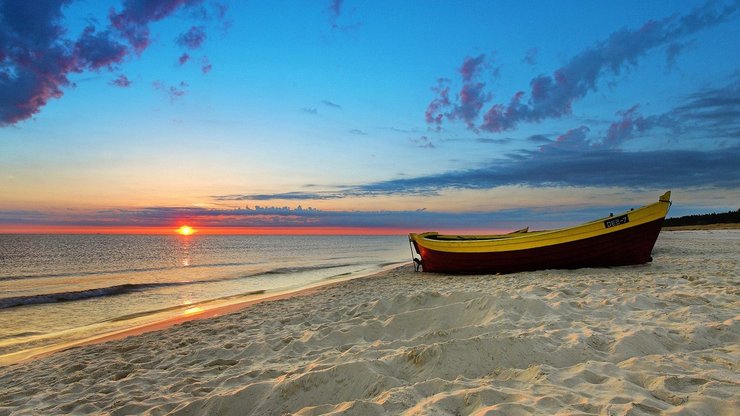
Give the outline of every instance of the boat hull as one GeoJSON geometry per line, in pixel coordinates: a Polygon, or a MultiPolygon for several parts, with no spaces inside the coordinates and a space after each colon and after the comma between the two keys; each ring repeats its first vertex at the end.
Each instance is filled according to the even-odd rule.
{"type": "Polygon", "coordinates": [[[573,269],[587,267],[606,267],[642,264],[651,261],[651,253],[660,232],[664,217],[653,221],[592,237],[564,243],[513,251],[483,252],[460,252],[438,251],[421,245],[414,241],[414,245],[421,258],[422,271],[429,272],[458,274],[507,273],[548,269],[573,269]]]}

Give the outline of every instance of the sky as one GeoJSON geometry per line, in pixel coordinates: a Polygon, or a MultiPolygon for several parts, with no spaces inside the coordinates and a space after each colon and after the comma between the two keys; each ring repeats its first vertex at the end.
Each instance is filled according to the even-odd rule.
{"type": "Polygon", "coordinates": [[[667,189],[674,193],[670,216],[736,210],[740,201],[740,1],[409,1],[365,2],[349,0],[303,1],[152,0],[0,0],[0,232],[166,232],[186,223],[205,233],[402,233],[410,231],[500,231],[523,227],[544,228],[575,224],[654,202],[667,189]]]}

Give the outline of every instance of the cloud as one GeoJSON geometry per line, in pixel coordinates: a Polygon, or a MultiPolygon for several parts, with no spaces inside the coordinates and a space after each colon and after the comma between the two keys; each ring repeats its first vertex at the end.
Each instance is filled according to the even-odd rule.
{"type": "Polygon", "coordinates": [[[441,78],[437,80],[437,85],[431,89],[439,95],[435,99],[430,102],[425,113],[425,119],[428,124],[436,126],[438,131],[441,127],[444,116],[442,109],[450,106],[451,102],[449,98],[449,80],[445,78],[441,78]]]}
{"type": "Polygon", "coordinates": [[[676,120],[668,114],[657,116],[644,117],[638,113],[638,104],[629,109],[618,113],[622,118],[618,121],[611,124],[603,141],[599,145],[606,148],[614,149],[618,148],[625,142],[634,138],[636,133],[643,133],[646,131],[657,127],[676,128],[680,121],[676,120]]]}
{"type": "MultiPolygon", "coordinates": [[[[445,117],[450,120],[463,119],[470,129],[480,129],[491,132],[499,132],[512,129],[522,122],[537,122],[550,118],[559,118],[572,113],[572,104],[590,93],[597,90],[600,79],[608,74],[618,75],[625,68],[633,66],[651,50],[668,45],[668,54],[675,57],[678,52],[675,45],[683,38],[704,29],[734,19],[740,3],[722,4],[710,1],[683,16],[671,16],[658,21],[651,20],[635,31],[625,28],[612,33],[609,37],[576,55],[550,75],[540,75],[530,80],[529,93],[525,98],[525,91],[519,91],[506,103],[496,103],[484,113],[482,123],[477,126],[471,118],[473,111],[468,112],[464,118],[455,112],[447,114],[443,117],[428,115],[431,105],[427,109],[427,122],[439,126],[445,117]]],[[[472,100],[488,97],[485,92],[476,89],[472,100]]],[[[465,107],[465,103],[460,100],[460,107],[465,107]]],[[[439,97],[432,102],[439,104],[439,97]]]]}
{"type": "Polygon", "coordinates": [[[488,138],[476,138],[475,141],[480,143],[493,144],[507,144],[511,142],[513,140],[510,138],[500,138],[496,139],[488,138]]]}
{"type": "Polygon", "coordinates": [[[240,201],[244,200],[249,201],[286,200],[319,200],[336,199],[344,197],[344,195],[340,193],[326,192],[315,192],[311,193],[307,192],[286,192],[288,193],[265,194],[242,194],[222,195],[212,196],[213,199],[219,201],[240,201]]]}
{"type": "Polygon", "coordinates": [[[180,35],[177,40],[177,44],[188,49],[198,49],[206,39],[206,32],[204,26],[192,26],[188,31],[180,35]]]}
{"type": "Polygon", "coordinates": [[[187,82],[183,81],[176,85],[167,85],[164,81],[158,80],[152,84],[155,89],[164,92],[169,98],[171,103],[173,103],[184,96],[186,92],[185,88],[189,86],[187,82]]]}
{"type": "Polygon", "coordinates": [[[0,126],[8,125],[30,117],[50,99],[63,96],[61,88],[70,84],[66,74],[79,70],[76,59],[69,47],[58,40],[58,35],[64,31],[59,23],[62,16],[61,10],[69,1],[48,1],[40,7],[38,3],[21,1],[0,3],[0,126]]]}
{"type": "Polygon", "coordinates": [[[121,74],[115,79],[110,82],[110,84],[115,86],[124,88],[128,87],[133,83],[123,74],[121,74]]]}
{"type": "Polygon", "coordinates": [[[322,104],[326,105],[325,106],[337,109],[342,109],[342,106],[331,101],[327,100],[322,100],[322,104]]]}
{"type": "Polygon", "coordinates": [[[73,53],[77,68],[80,72],[85,69],[91,69],[93,70],[105,67],[111,69],[125,58],[128,52],[126,46],[111,38],[111,32],[107,31],[96,33],[95,27],[91,26],[87,26],[78,40],[75,45],[73,53]]]}
{"type": "Polygon", "coordinates": [[[547,137],[547,136],[539,134],[535,135],[532,135],[526,138],[526,140],[535,143],[549,143],[553,141],[547,137]]]}
{"type": "Polygon", "coordinates": [[[410,139],[412,143],[418,147],[423,148],[431,149],[435,148],[435,146],[431,140],[431,139],[426,136],[421,136],[419,137],[410,139]]]}
{"type": "Polygon", "coordinates": [[[497,104],[490,108],[484,116],[484,121],[480,128],[487,131],[498,132],[513,128],[520,122],[537,122],[547,118],[557,118],[571,113],[572,104],[592,91],[596,91],[598,80],[607,73],[619,74],[624,67],[633,65],[650,50],[683,37],[703,29],[726,21],[733,17],[738,7],[737,3],[717,9],[715,2],[710,2],[679,18],[673,16],[657,21],[650,21],[637,30],[622,29],[612,34],[607,40],[600,42],[577,55],[550,76],[539,75],[530,82],[530,97],[527,104],[522,103],[523,92],[516,93],[508,105],[497,104]]]}
{"type": "MultiPolygon", "coordinates": [[[[0,126],[7,126],[32,117],[51,99],[63,97],[63,88],[73,85],[68,78],[70,74],[91,71],[113,71],[133,53],[141,54],[150,43],[149,23],[164,19],[179,10],[205,8],[205,0],[124,0],[120,12],[112,9],[109,15],[109,26],[101,31],[92,24],[86,26],[77,38],[67,38],[68,32],[62,25],[63,17],[62,9],[71,4],[74,0],[47,0],[43,1],[0,1],[0,126]]],[[[199,46],[206,34],[201,27],[194,27],[182,37],[184,46],[199,46]]],[[[209,72],[212,66],[206,60],[202,65],[203,72],[209,72]]],[[[217,4],[208,3],[208,7],[226,10],[217,4]]],[[[223,19],[223,13],[218,12],[216,18],[223,19]]],[[[115,86],[123,86],[115,81],[115,86]]]]}
{"type": "Polygon", "coordinates": [[[200,61],[201,65],[201,72],[204,74],[208,74],[212,69],[212,65],[209,60],[206,56],[203,56],[200,61]]]}
{"type": "MultiPolygon", "coordinates": [[[[531,225],[532,218],[543,218],[543,213],[526,209],[491,212],[469,212],[464,215],[458,213],[436,212],[425,209],[390,211],[326,211],[312,208],[267,206],[263,207],[228,209],[212,209],[185,207],[152,207],[71,212],[0,210],[0,225],[34,225],[116,227],[124,226],[135,227],[156,227],[169,226],[175,228],[184,221],[203,227],[284,227],[293,229],[339,227],[397,229],[399,233],[414,230],[479,228],[479,223],[504,229],[520,228],[520,224],[531,225]]],[[[565,216],[549,212],[547,221],[555,219],[568,219],[574,212],[570,210],[565,216]]]]}
{"type": "Polygon", "coordinates": [[[348,131],[350,132],[348,133],[355,135],[361,135],[363,136],[369,134],[361,130],[357,129],[352,129],[348,131]]]}
{"type": "Polygon", "coordinates": [[[740,171],[735,167],[740,157],[740,147],[709,150],[664,150],[633,152],[602,149],[583,152],[554,147],[547,152],[527,152],[518,158],[510,157],[476,168],[413,178],[397,179],[360,186],[350,192],[355,194],[378,195],[407,194],[414,195],[433,193],[446,189],[490,189],[507,185],[546,186],[595,186],[641,188],[701,187],[712,186],[731,189],[740,186],[740,171]]]}
{"type": "Polygon", "coordinates": [[[477,57],[466,57],[459,71],[462,77],[463,81],[467,82],[472,80],[476,76],[477,76],[485,62],[485,55],[482,54],[477,57]]]}
{"type": "Polygon", "coordinates": [[[456,97],[457,104],[452,105],[449,94],[448,80],[443,78],[438,80],[438,85],[432,89],[439,95],[429,104],[425,113],[425,119],[427,123],[439,129],[444,118],[451,120],[463,120],[470,129],[476,130],[476,122],[482,108],[493,96],[485,91],[485,83],[477,81],[482,70],[486,65],[486,58],[483,54],[476,57],[466,57],[459,70],[462,80],[462,86],[456,97]],[[443,112],[443,109],[451,108],[449,112],[443,112]]]}
{"type": "Polygon", "coordinates": [[[159,21],[169,16],[179,9],[186,7],[192,7],[203,3],[203,0],[124,0],[123,9],[118,13],[113,10],[110,11],[109,17],[112,27],[116,29],[134,48],[137,53],[140,53],[148,47],[150,42],[150,31],[148,25],[152,22],[159,21]]]}
{"type": "Polygon", "coordinates": [[[313,115],[317,115],[318,114],[318,110],[315,108],[309,108],[305,107],[300,109],[302,112],[313,115]]]}
{"type": "Polygon", "coordinates": [[[178,59],[178,61],[179,65],[183,65],[189,61],[190,59],[190,55],[187,53],[183,53],[178,59]]]}
{"type": "Polygon", "coordinates": [[[535,65],[537,63],[537,59],[539,54],[539,49],[535,47],[528,49],[522,61],[523,62],[531,66],[535,65]]]}

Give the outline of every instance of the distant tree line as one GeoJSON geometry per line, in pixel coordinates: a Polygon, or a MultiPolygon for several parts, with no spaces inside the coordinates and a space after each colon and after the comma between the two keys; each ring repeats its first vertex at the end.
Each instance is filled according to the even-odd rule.
{"type": "Polygon", "coordinates": [[[701,214],[684,216],[676,218],[669,218],[664,221],[664,226],[679,226],[702,225],[714,224],[735,223],[740,223],[740,208],[739,210],[722,213],[701,214]]]}

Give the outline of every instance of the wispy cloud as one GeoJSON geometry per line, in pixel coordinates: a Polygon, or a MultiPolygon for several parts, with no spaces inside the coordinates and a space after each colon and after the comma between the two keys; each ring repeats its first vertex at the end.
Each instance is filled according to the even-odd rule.
{"type": "Polygon", "coordinates": [[[539,49],[535,47],[528,49],[523,59],[522,60],[523,62],[529,65],[534,65],[537,63],[537,59],[539,54],[539,49]]]}
{"type": "Polygon", "coordinates": [[[183,97],[186,93],[186,89],[188,86],[188,82],[182,81],[176,85],[167,85],[164,81],[158,80],[152,84],[155,89],[164,92],[169,98],[170,102],[174,103],[174,102],[183,97]]]}
{"type": "Polygon", "coordinates": [[[328,107],[338,109],[342,109],[342,106],[338,104],[328,100],[322,100],[322,104],[323,104],[328,107]]]}
{"type": "Polygon", "coordinates": [[[335,29],[339,27],[337,21],[341,15],[342,11],[343,0],[331,0],[328,9],[331,26],[335,29]]]}
{"type": "Polygon", "coordinates": [[[435,148],[435,146],[431,139],[427,136],[422,135],[424,136],[419,136],[418,138],[414,138],[410,139],[413,144],[418,147],[423,148],[431,149],[435,148]]]}

